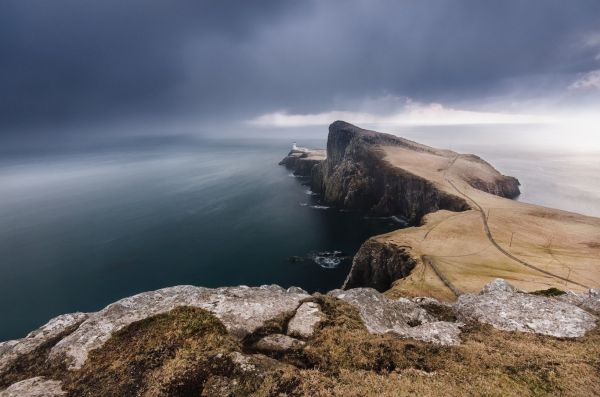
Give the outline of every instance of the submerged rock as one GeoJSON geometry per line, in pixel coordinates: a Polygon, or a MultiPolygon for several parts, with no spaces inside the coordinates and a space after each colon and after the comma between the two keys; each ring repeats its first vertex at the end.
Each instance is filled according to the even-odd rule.
{"type": "Polygon", "coordinates": [[[461,323],[440,321],[414,302],[407,299],[391,300],[375,290],[370,288],[357,288],[348,290],[334,290],[328,294],[345,301],[357,308],[366,327],[369,332],[379,334],[391,333],[404,338],[411,338],[444,345],[454,345],[460,342],[459,338],[461,323]]]}
{"type": "Polygon", "coordinates": [[[303,338],[308,338],[312,336],[318,324],[325,319],[325,316],[322,312],[319,305],[313,302],[305,302],[297,309],[296,313],[289,323],[288,322],[287,334],[291,336],[303,338]]]}
{"type": "Polygon", "coordinates": [[[464,294],[459,297],[455,307],[459,319],[466,321],[473,320],[489,324],[498,329],[508,331],[531,332],[558,337],[579,337],[596,327],[597,317],[571,304],[552,298],[517,292],[515,288],[504,280],[498,279],[485,286],[479,294],[464,294]]]}
{"type": "Polygon", "coordinates": [[[43,377],[36,377],[28,379],[13,384],[5,390],[0,392],[0,397],[57,397],[66,395],[66,392],[62,390],[62,385],[60,381],[46,379],[43,377]]]}
{"type": "Polygon", "coordinates": [[[283,313],[294,311],[308,295],[301,292],[289,292],[278,286],[251,287],[241,286],[212,289],[192,286],[177,286],[139,294],[118,301],[95,313],[91,313],[86,321],[81,324],[78,329],[57,343],[50,352],[50,359],[61,361],[65,360],[69,369],[80,368],[86,360],[90,350],[100,347],[110,338],[113,333],[136,321],[169,311],[178,306],[189,306],[204,309],[215,315],[225,326],[230,333],[240,339],[253,332],[267,321],[283,313]]]}

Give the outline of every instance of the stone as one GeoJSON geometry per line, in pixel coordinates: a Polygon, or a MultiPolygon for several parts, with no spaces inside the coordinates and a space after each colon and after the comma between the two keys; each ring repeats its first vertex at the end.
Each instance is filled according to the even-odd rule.
{"type": "Polygon", "coordinates": [[[305,342],[299,340],[286,335],[280,334],[272,334],[264,337],[257,341],[253,346],[254,349],[264,352],[284,352],[289,351],[300,350],[305,346],[305,342]]]}
{"type": "Polygon", "coordinates": [[[287,334],[294,337],[307,338],[311,337],[314,333],[316,326],[325,319],[325,315],[323,314],[319,305],[314,302],[303,302],[297,310],[293,318],[289,321],[287,329],[287,334]]]}
{"type": "Polygon", "coordinates": [[[0,397],[54,397],[65,396],[66,392],[62,390],[62,385],[60,381],[46,379],[43,377],[36,377],[28,379],[13,384],[3,391],[0,391],[0,397]]]}
{"type": "Polygon", "coordinates": [[[516,288],[509,283],[503,279],[498,278],[494,280],[486,285],[484,287],[480,293],[481,294],[506,293],[510,293],[517,292],[516,288]]]}
{"type": "Polygon", "coordinates": [[[572,304],[578,306],[583,309],[589,312],[600,314],[600,290],[596,289],[591,289],[584,293],[576,293],[569,291],[562,295],[555,297],[564,302],[572,304]]]}
{"type": "Polygon", "coordinates": [[[31,332],[25,338],[0,343],[0,373],[17,360],[24,355],[32,353],[43,345],[59,337],[67,332],[72,331],[89,316],[84,313],[70,313],[53,318],[41,327],[31,332]]]}
{"type": "Polygon", "coordinates": [[[65,360],[69,369],[79,369],[86,360],[90,350],[100,347],[117,331],[134,322],[159,314],[167,312],[179,306],[189,306],[204,309],[215,315],[225,326],[232,335],[241,339],[261,327],[266,321],[274,318],[282,313],[295,311],[303,300],[310,296],[306,294],[297,292],[289,292],[278,286],[251,287],[243,286],[212,289],[192,286],[177,286],[143,293],[122,299],[89,316],[74,332],[58,342],[50,351],[50,360],[65,360]]]}
{"type": "Polygon", "coordinates": [[[329,294],[354,306],[358,309],[362,320],[369,332],[377,334],[391,333],[400,337],[417,339],[442,345],[452,345],[459,344],[460,327],[464,324],[443,321],[439,321],[416,303],[407,299],[391,300],[375,290],[370,288],[357,288],[348,290],[333,290],[329,294]]]}
{"type": "Polygon", "coordinates": [[[580,337],[595,327],[596,317],[574,305],[553,298],[517,292],[515,288],[503,280],[496,280],[489,284],[478,294],[465,294],[460,296],[454,307],[460,321],[477,321],[488,324],[500,330],[511,331],[530,332],[558,337],[580,337]]]}
{"type": "Polygon", "coordinates": [[[289,293],[307,294],[308,296],[308,292],[303,289],[299,287],[293,286],[292,286],[285,290],[289,293]]]}
{"type": "Polygon", "coordinates": [[[405,329],[400,332],[394,331],[392,332],[404,338],[410,338],[432,343],[443,345],[456,345],[460,343],[461,328],[464,324],[458,322],[436,321],[423,324],[418,326],[405,329]]]}

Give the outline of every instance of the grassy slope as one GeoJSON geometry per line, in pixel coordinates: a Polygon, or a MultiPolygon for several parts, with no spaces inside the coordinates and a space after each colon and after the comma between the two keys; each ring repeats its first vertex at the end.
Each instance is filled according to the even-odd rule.
{"type": "MultiPolygon", "coordinates": [[[[473,188],[466,182],[471,179],[493,180],[497,173],[492,167],[471,157],[460,157],[456,159],[445,152],[435,154],[411,151],[400,147],[383,147],[385,158],[393,165],[432,181],[443,191],[456,195],[466,195],[472,205],[474,200],[482,208],[487,218],[491,234],[502,249],[533,266],[563,278],[554,277],[523,265],[498,250],[486,236],[480,211],[474,210],[458,213],[440,211],[426,216],[423,226],[396,231],[376,238],[401,245],[411,245],[413,255],[419,259],[424,255],[432,257],[440,270],[462,292],[476,292],[492,279],[498,277],[507,279],[521,289],[530,291],[555,287],[577,291],[600,286],[600,219],[505,199],[473,188]]],[[[453,295],[440,281],[433,271],[420,260],[419,264],[411,276],[404,280],[399,280],[389,292],[391,296],[404,295],[430,295],[444,299],[452,299],[453,295]]]]}

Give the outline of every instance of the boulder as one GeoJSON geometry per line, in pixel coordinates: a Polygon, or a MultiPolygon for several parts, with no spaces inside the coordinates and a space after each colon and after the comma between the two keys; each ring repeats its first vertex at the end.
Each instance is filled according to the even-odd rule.
{"type": "Polygon", "coordinates": [[[52,319],[38,329],[31,332],[24,338],[0,343],[0,373],[21,357],[27,354],[33,353],[35,350],[73,330],[89,316],[84,313],[72,313],[58,316],[52,319]]]}
{"type": "Polygon", "coordinates": [[[289,292],[278,286],[251,287],[243,286],[212,289],[192,286],[177,286],[143,293],[120,300],[89,316],[74,332],[58,342],[50,352],[50,360],[65,361],[69,369],[79,369],[86,360],[90,350],[100,347],[110,338],[113,333],[136,321],[169,311],[179,306],[197,307],[211,312],[222,322],[231,334],[241,339],[261,327],[266,321],[274,318],[282,313],[295,311],[302,300],[310,296],[294,290],[289,292]]]}
{"type": "Polygon", "coordinates": [[[557,297],[561,301],[572,304],[578,306],[587,311],[594,313],[600,313],[600,290],[596,289],[591,289],[584,293],[576,293],[569,291],[564,294],[557,297]]]}
{"type": "Polygon", "coordinates": [[[370,288],[357,288],[348,290],[334,290],[328,294],[345,301],[357,308],[368,331],[377,334],[390,333],[405,338],[411,338],[443,345],[452,345],[460,343],[459,339],[461,323],[440,321],[414,302],[407,299],[391,300],[375,290],[370,288]]]}
{"type": "Polygon", "coordinates": [[[43,377],[36,377],[28,379],[13,384],[3,391],[0,392],[0,397],[55,397],[64,396],[67,394],[62,389],[60,381],[46,379],[43,377]]]}
{"type": "Polygon", "coordinates": [[[312,336],[317,325],[325,319],[325,316],[322,312],[319,305],[314,302],[305,302],[300,305],[295,314],[288,324],[287,330],[287,334],[291,336],[303,338],[308,338],[312,336]]]}
{"type": "Polygon", "coordinates": [[[505,281],[498,279],[485,286],[479,294],[465,294],[460,296],[454,307],[459,319],[463,321],[473,320],[489,324],[500,330],[530,332],[558,337],[579,337],[594,328],[597,317],[571,304],[553,298],[518,292],[514,287],[505,281]]]}
{"type": "Polygon", "coordinates": [[[286,335],[280,334],[272,334],[264,337],[258,340],[253,346],[254,349],[264,352],[282,352],[298,350],[303,349],[305,342],[299,340],[286,335]]]}

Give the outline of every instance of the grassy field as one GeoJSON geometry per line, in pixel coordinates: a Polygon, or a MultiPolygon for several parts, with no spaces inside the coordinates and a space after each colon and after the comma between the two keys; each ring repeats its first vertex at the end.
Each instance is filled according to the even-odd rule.
{"type": "Polygon", "coordinates": [[[451,301],[455,296],[421,257],[428,256],[454,287],[463,292],[477,292],[492,279],[499,277],[506,279],[521,289],[531,291],[554,287],[567,290],[579,291],[600,286],[600,219],[503,198],[472,187],[473,181],[493,182],[501,176],[494,168],[474,156],[460,155],[446,151],[434,153],[419,152],[396,146],[382,147],[386,160],[393,165],[431,181],[442,191],[466,198],[473,210],[457,213],[442,210],[425,216],[422,226],[395,231],[375,238],[382,241],[411,246],[418,265],[408,278],[397,281],[388,295],[428,295],[451,301]]]}

